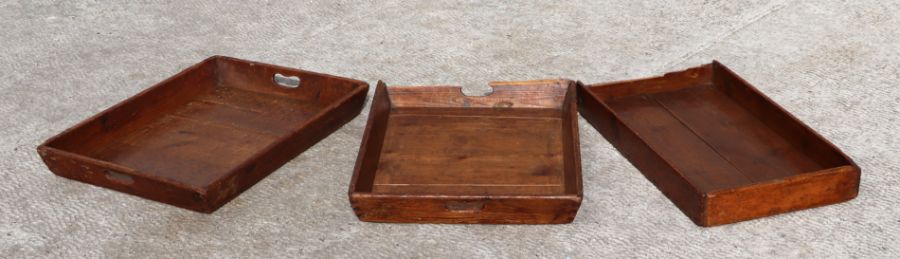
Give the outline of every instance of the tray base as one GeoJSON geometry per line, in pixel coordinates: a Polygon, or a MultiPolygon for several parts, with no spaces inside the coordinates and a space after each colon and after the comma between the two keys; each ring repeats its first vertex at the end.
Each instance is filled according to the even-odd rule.
{"type": "Polygon", "coordinates": [[[672,91],[626,97],[607,101],[609,106],[623,122],[644,139],[650,147],[664,157],[701,191],[723,190],[819,170],[825,169],[737,103],[711,85],[700,85],[672,91]]]}
{"type": "Polygon", "coordinates": [[[309,120],[320,108],[309,101],[254,92],[225,86],[214,88],[177,108],[172,112],[136,126],[139,130],[123,132],[103,147],[93,152],[92,157],[100,160],[122,165],[139,171],[156,172],[158,176],[191,186],[201,186],[222,177],[261,150],[277,141],[280,133],[287,132],[309,120]]]}
{"type": "Polygon", "coordinates": [[[491,114],[449,115],[443,114],[439,108],[417,114],[392,114],[388,120],[387,129],[373,188],[373,193],[470,195],[543,195],[564,193],[564,174],[561,117],[528,117],[498,113],[491,114]]]}

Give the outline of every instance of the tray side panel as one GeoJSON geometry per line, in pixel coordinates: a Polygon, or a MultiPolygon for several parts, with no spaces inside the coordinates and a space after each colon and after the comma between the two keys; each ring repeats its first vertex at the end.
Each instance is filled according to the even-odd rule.
{"type": "Polygon", "coordinates": [[[226,57],[222,57],[218,65],[219,82],[223,85],[229,85],[243,90],[263,92],[267,94],[298,97],[322,104],[328,104],[336,101],[344,97],[358,87],[366,83],[361,81],[324,74],[285,67],[226,57]],[[294,88],[280,87],[274,80],[275,73],[287,77],[295,76],[300,80],[298,86],[294,88]]]}
{"type": "Polygon", "coordinates": [[[568,87],[566,96],[563,104],[562,117],[562,134],[564,169],[564,190],[566,194],[574,194],[580,198],[583,196],[582,171],[580,151],[580,145],[578,119],[578,110],[577,87],[581,82],[571,82],[570,80],[568,87]]]}
{"type": "Polygon", "coordinates": [[[70,179],[107,188],[179,207],[196,211],[210,212],[211,208],[206,205],[199,190],[193,190],[176,184],[149,178],[132,170],[52,148],[42,146],[37,149],[43,161],[54,174],[70,179]]]}
{"type": "Polygon", "coordinates": [[[650,146],[615,116],[613,111],[602,102],[600,98],[592,93],[590,87],[581,85],[578,89],[578,96],[580,104],[580,111],[583,117],[595,128],[649,180],[673,202],[677,207],[697,224],[701,224],[703,207],[702,200],[703,196],[686,178],[673,168],[671,164],[658,155],[650,146]]]}
{"type": "Polygon", "coordinates": [[[695,86],[699,84],[708,84],[712,80],[713,74],[713,70],[711,65],[705,65],[699,67],[691,68],[681,71],[667,73],[662,76],[650,78],[624,81],[598,84],[588,86],[591,91],[598,100],[603,101],[632,96],[672,91],[695,86]]]}
{"type": "Polygon", "coordinates": [[[358,192],[371,192],[373,187],[375,175],[379,161],[387,125],[388,118],[391,111],[391,103],[388,97],[386,87],[384,83],[379,80],[374,94],[364,135],[362,139],[354,171],[349,190],[349,195],[358,192]]]}
{"type": "Polygon", "coordinates": [[[783,180],[710,194],[707,201],[707,211],[703,226],[712,226],[732,223],[783,213],[837,203],[850,200],[857,196],[860,172],[855,166],[845,166],[814,173],[805,174],[783,180]]]}
{"type": "Polygon", "coordinates": [[[535,81],[507,82],[492,82],[490,85],[494,91],[483,96],[467,96],[462,93],[461,87],[455,86],[442,86],[392,87],[388,90],[393,107],[427,107],[431,108],[448,107],[487,108],[549,108],[560,109],[563,104],[570,80],[537,80],[535,81]]]}
{"type": "Polygon", "coordinates": [[[527,198],[476,198],[426,197],[377,197],[365,196],[351,197],[351,203],[356,214],[360,220],[371,222],[398,223],[455,223],[478,224],[565,224],[573,221],[580,205],[580,198],[543,198],[539,197],[527,198]]]}

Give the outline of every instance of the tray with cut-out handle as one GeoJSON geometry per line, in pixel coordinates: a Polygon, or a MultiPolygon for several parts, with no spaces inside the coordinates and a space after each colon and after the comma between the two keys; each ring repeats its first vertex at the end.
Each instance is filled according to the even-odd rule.
{"type": "Polygon", "coordinates": [[[568,80],[541,80],[533,81],[491,83],[494,92],[484,96],[465,96],[457,86],[387,87],[379,81],[349,192],[352,207],[360,220],[378,222],[429,223],[541,224],[568,223],[574,219],[582,198],[575,83],[568,80]]]}
{"type": "Polygon", "coordinates": [[[208,213],[214,211],[302,152],[330,134],[359,114],[365,101],[368,85],[361,81],[215,55],[51,138],[38,147],[38,152],[49,169],[57,175],[192,210],[208,213]]]}

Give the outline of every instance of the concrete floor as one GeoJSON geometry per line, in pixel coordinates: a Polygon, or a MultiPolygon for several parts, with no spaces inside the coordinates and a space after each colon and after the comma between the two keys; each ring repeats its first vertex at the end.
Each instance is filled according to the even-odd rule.
{"type": "Polygon", "coordinates": [[[130,1],[1,1],[0,11],[0,136],[0,257],[290,257],[304,255],[311,257],[582,257],[900,257],[900,136],[900,1],[774,1],[697,1],[625,1],[621,2],[569,1],[507,5],[465,1],[381,2],[313,1],[294,3],[287,1],[162,1],[145,5],[130,1]],[[859,198],[846,203],[715,228],[698,228],[584,121],[580,122],[585,198],[574,224],[545,226],[381,224],[359,222],[351,211],[346,194],[369,107],[360,116],[210,216],[197,213],[53,176],[40,161],[34,148],[45,139],[208,56],[218,54],[271,63],[394,85],[462,84],[469,95],[487,92],[487,81],[567,77],[592,83],[637,78],[720,60],[845,151],[864,170],[859,198]]]}

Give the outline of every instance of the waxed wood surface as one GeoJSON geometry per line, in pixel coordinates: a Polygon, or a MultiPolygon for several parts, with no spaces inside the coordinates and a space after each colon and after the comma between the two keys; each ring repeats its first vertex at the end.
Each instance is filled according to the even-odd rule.
{"type": "Polygon", "coordinates": [[[377,222],[432,223],[546,224],[568,223],[573,220],[581,201],[580,149],[577,136],[575,83],[568,80],[540,80],[532,81],[490,83],[494,91],[484,96],[466,96],[456,87],[389,87],[379,82],[349,191],[350,203],[360,220],[377,222]]]}
{"type": "Polygon", "coordinates": [[[858,191],[860,171],[855,163],[830,143],[720,63],[714,62],[706,65],[647,79],[583,86],[580,97],[582,114],[624,155],[668,196],[687,215],[698,225],[709,226],[725,224],[854,199],[858,191]],[[722,198],[719,193],[728,193],[727,198],[722,198]]]}
{"type": "Polygon", "coordinates": [[[357,115],[362,107],[367,87],[364,82],[226,57],[215,56],[208,59],[180,73],[48,140],[38,150],[51,171],[61,176],[106,187],[181,207],[208,213],[214,211],[280,166],[357,115]],[[295,87],[279,85],[274,79],[275,74],[299,77],[300,83],[295,87]]]}

